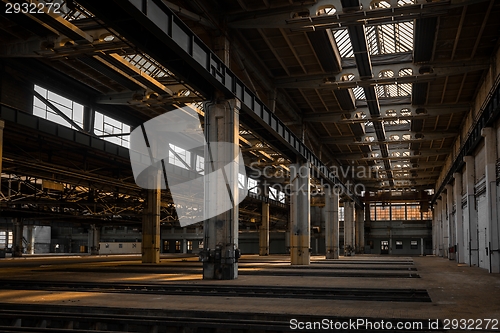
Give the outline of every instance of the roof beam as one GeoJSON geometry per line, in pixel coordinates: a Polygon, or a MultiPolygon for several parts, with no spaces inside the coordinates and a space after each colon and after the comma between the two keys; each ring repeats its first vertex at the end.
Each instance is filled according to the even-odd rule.
{"type": "Polygon", "coordinates": [[[427,141],[437,140],[456,137],[459,132],[426,132],[425,134],[421,132],[399,131],[391,131],[393,132],[386,131],[386,140],[376,141],[374,135],[376,133],[371,133],[362,137],[355,138],[355,137],[347,138],[349,137],[325,137],[321,138],[321,142],[328,144],[342,144],[362,146],[369,145],[377,145],[381,143],[390,144],[402,144],[419,143],[427,141]],[[398,135],[400,138],[396,140],[391,140],[391,136],[398,135]],[[403,135],[405,135],[405,139],[403,139],[403,135]]]}
{"type": "Polygon", "coordinates": [[[422,119],[434,116],[456,113],[467,112],[471,109],[469,104],[447,104],[432,106],[416,106],[409,104],[395,104],[393,105],[386,105],[380,106],[381,117],[373,117],[369,112],[368,107],[359,107],[355,110],[348,113],[311,113],[303,116],[303,121],[310,122],[339,123],[364,123],[368,121],[378,121],[405,120],[422,119]],[[395,116],[386,116],[388,110],[396,112],[395,116]]]}
{"type": "MultiPolygon", "coordinates": [[[[401,160],[405,160],[413,158],[433,157],[443,155],[447,155],[452,151],[449,149],[424,149],[417,152],[411,151],[408,148],[403,151],[408,151],[411,155],[399,156],[392,156],[386,157],[380,156],[366,156],[366,154],[360,153],[337,153],[336,155],[338,159],[343,160],[351,160],[370,161],[387,160],[395,162],[401,160]]],[[[391,149],[391,153],[397,150],[391,149]]],[[[373,152],[373,154],[378,152],[373,152]]]]}
{"type": "Polygon", "coordinates": [[[350,25],[359,25],[363,24],[370,25],[413,20],[417,17],[430,17],[444,14],[450,9],[458,5],[452,6],[449,1],[443,0],[430,3],[421,1],[417,4],[401,6],[394,5],[389,8],[382,8],[370,9],[370,1],[362,0],[362,10],[350,11],[343,8],[340,0],[320,0],[309,6],[305,5],[299,9],[287,7],[274,10],[256,11],[232,15],[227,16],[229,27],[237,29],[272,28],[285,28],[295,31],[314,31],[328,29],[336,29],[350,25]],[[316,15],[320,7],[326,5],[335,5],[336,13],[332,15],[316,15]],[[291,18],[291,13],[300,11],[302,12],[309,11],[309,16],[295,18],[291,18]]]}
{"type": "Polygon", "coordinates": [[[390,65],[381,65],[373,66],[372,71],[375,74],[373,78],[364,78],[359,72],[357,68],[346,68],[336,75],[321,74],[307,75],[288,78],[277,79],[275,82],[276,86],[282,88],[303,88],[326,89],[346,89],[358,87],[366,87],[384,84],[407,83],[429,82],[441,77],[457,75],[488,69],[490,65],[490,59],[481,59],[474,62],[469,62],[459,61],[447,64],[437,63],[421,66],[408,62],[390,65]],[[378,77],[378,73],[384,70],[390,70],[394,72],[394,77],[378,77]],[[408,68],[412,69],[412,75],[400,76],[401,71],[408,68]],[[344,81],[343,78],[349,75],[353,75],[354,79],[350,81],[344,81]]]}

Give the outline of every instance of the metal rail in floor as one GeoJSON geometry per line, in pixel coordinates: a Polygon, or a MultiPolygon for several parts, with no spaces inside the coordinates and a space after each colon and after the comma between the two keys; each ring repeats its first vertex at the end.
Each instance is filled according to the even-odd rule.
{"type": "Polygon", "coordinates": [[[431,302],[430,297],[425,289],[382,289],[360,288],[326,288],[283,286],[243,286],[239,285],[231,286],[192,285],[176,284],[150,284],[74,282],[41,281],[1,280],[0,289],[5,290],[37,290],[67,292],[118,293],[164,295],[204,296],[235,297],[291,298],[296,299],[356,300],[371,301],[408,302],[431,302]]]}
{"type": "MultiPolygon", "coordinates": [[[[27,305],[0,303],[0,331],[5,333],[14,332],[99,332],[172,332],[213,333],[220,332],[221,328],[227,333],[248,333],[257,331],[263,333],[293,332],[298,330],[292,328],[292,318],[299,322],[322,322],[326,319],[331,326],[349,323],[352,318],[336,316],[317,316],[294,314],[276,314],[241,312],[192,311],[149,309],[136,309],[101,307],[61,306],[27,305]]],[[[418,323],[419,328],[405,330],[405,332],[442,332],[442,322],[439,321],[437,329],[431,329],[429,321],[425,319],[410,319],[372,318],[371,321],[383,321],[393,327],[399,322],[405,322],[418,323]]],[[[357,326],[356,332],[393,332],[395,329],[372,329],[365,323],[357,326]]],[[[325,327],[321,329],[300,330],[306,332],[325,332],[325,327]]],[[[348,329],[341,329],[338,331],[353,331],[348,329]]]]}

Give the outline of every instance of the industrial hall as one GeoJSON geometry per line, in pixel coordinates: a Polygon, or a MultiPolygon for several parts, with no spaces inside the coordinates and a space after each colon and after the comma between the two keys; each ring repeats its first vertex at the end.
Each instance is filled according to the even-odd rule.
{"type": "Polygon", "coordinates": [[[177,332],[181,333],[374,332],[464,332],[472,330],[500,331],[500,0],[2,0],[0,4],[0,332],[177,332]]]}

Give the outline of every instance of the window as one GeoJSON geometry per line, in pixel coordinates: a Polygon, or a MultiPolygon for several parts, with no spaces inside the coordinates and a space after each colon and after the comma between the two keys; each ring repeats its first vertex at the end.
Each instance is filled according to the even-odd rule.
{"type": "Polygon", "coordinates": [[[120,249],[123,248],[123,244],[119,244],[119,247],[120,249]]]}
{"type": "Polygon", "coordinates": [[[190,251],[192,250],[192,242],[193,241],[189,240],[187,242],[187,250],[190,251]]]}
{"type": "Polygon", "coordinates": [[[403,249],[403,241],[398,241],[397,239],[396,244],[396,249],[403,249]]]}
{"type": "Polygon", "coordinates": [[[247,184],[246,182],[245,175],[241,174],[238,174],[238,188],[241,189],[245,189],[247,184]]]}
{"type": "MultiPolygon", "coordinates": [[[[39,86],[35,86],[35,91],[52,104],[59,110],[81,127],[83,127],[83,119],[84,109],[83,105],[76,103],[71,100],[61,96],[39,86]]],[[[62,117],[35,96],[33,103],[33,114],[39,117],[73,129],[77,129],[69,123],[62,117]]]]}
{"type": "Polygon", "coordinates": [[[178,252],[180,252],[180,241],[176,241],[175,244],[175,250],[178,252]]]}
{"type": "Polygon", "coordinates": [[[253,193],[257,194],[259,192],[258,185],[258,181],[251,178],[247,178],[248,184],[249,185],[247,185],[250,192],[253,193]]]}
{"type": "Polygon", "coordinates": [[[404,220],[406,219],[405,214],[405,206],[403,205],[396,205],[392,206],[392,220],[404,220]]]}
{"type": "Polygon", "coordinates": [[[416,240],[412,240],[410,244],[410,248],[413,249],[418,249],[418,241],[416,240]]]}
{"type": "Polygon", "coordinates": [[[416,205],[412,205],[411,204],[407,205],[407,220],[421,220],[420,206],[415,204],[416,205]]]}
{"type": "Polygon", "coordinates": [[[168,252],[170,249],[169,241],[167,240],[166,239],[163,243],[163,250],[164,252],[168,252]]]}
{"type": "Polygon", "coordinates": [[[345,210],[343,206],[341,206],[340,208],[339,206],[339,211],[338,213],[339,217],[339,221],[344,221],[345,215],[345,210]]]}
{"type": "Polygon", "coordinates": [[[285,195],[282,191],[275,189],[277,188],[270,187],[269,190],[269,198],[273,200],[277,201],[281,203],[285,203],[285,195]]]}
{"type": "Polygon", "coordinates": [[[376,206],[376,216],[377,220],[381,221],[386,220],[390,220],[390,207],[386,205],[380,204],[376,206]]]}
{"type": "Polygon", "coordinates": [[[204,157],[197,155],[196,156],[196,171],[202,175],[204,175],[204,157]]]}
{"type": "Polygon", "coordinates": [[[425,220],[432,220],[432,211],[430,210],[426,210],[428,211],[423,211],[422,214],[422,219],[425,220]]]}
{"type": "Polygon", "coordinates": [[[190,169],[190,163],[191,153],[188,151],[175,145],[171,144],[169,144],[169,163],[176,166],[186,169],[190,169]]]}
{"type": "Polygon", "coordinates": [[[110,135],[116,135],[114,136],[109,136],[102,138],[105,140],[127,148],[129,147],[129,141],[130,135],[127,133],[130,133],[130,126],[103,114],[99,112],[95,112],[94,128],[94,132],[97,136],[110,135]],[[127,134],[127,135],[120,135],[122,134],[127,134]]]}

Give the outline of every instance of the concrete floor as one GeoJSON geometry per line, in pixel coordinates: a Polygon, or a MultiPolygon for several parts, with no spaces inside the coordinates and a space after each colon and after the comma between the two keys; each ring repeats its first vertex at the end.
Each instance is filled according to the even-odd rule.
{"type": "Polygon", "coordinates": [[[162,258],[160,265],[142,265],[138,256],[56,257],[32,257],[0,260],[0,280],[76,281],[89,282],[179,284],[235,285],[309,287],[401,289],[426,289],[433,302],[387,302],[336,300],[292,299],[240,297],[150,295],[32,290],[0,290],[0,302],[4,303],[72,305],[137,308],[267,313],[307,315],[316,315],[357,318],[456,319],[500,319],[500,275],[489,274],[483,269],[458,265],[454,262],[433,256],[419,257],[397,257],[364,255],[342,258],[334,261],[316,257],[312,258],[313,264],[308,267],[289,267],[287,256],[273,256],[261,258],[257,256],[244,256],[241,261],[239,279],[231,281],[209,281],[201,279],[200,264],[195,257],[170,255],[162,258]],[[391,272],[409,272],[419,274],[421,278],[403,278],[310,276],[316,272],[342,273],[359,271],[376,274],[384,271],[391,272]],[[293,276],[272,276],[275,271],[292,272],[293,276]],[[262,275],[244,275],[244,271],[256,271],[262,275]],[[413,266],[417,271],[408,271],[413,266]]]}

